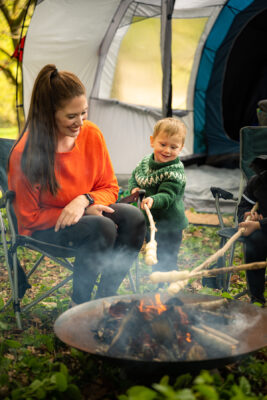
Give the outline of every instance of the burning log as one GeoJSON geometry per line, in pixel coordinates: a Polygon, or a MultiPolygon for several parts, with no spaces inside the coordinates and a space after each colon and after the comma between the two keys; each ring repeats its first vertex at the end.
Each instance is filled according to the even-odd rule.
{"type": "Polygon", "coordinates": [[[221,331],[215,329],[209,326],[202,324],[201,323],[200,328],[203,329],[209,333],[216,336],[218,338],[220,338],[230,344],[234,346],[235,346],[240,342],[229,335],[221,331]]]}
{"type": "Polygon", "coordinates": [[[226,298],[217,298],[219,299],[205,301],[197,302],[195,302],[191,304],[187,304],[186,308],[191,307],[195,308],[197,307],[200,309],[208,310],[212,310],[220,308],[223,306],[225,306],[229,303],[228,302],[226,298]]]}
{"type": "Polygon", "coordinates": [[[200,360],[207,358],[207,354],[203,346],[200,345],[196,343],[192,345],[187,354],[186,359],[187,361],[200,360]]]}
{"type": "MultiPolygon", "coordinates": [[[[155,301],[147,303],[145,299],[137,300],[125,303],[119,302],[110,306],[94,331],[95,337],[100,344],[102,353],[104,352],[110,356],[119,357],[123,355],[135,360],[162,361],[193,360],[202,360],[208,357],[212,357],[218,352],[225,355],[231,355],[238,344],[238,340],[212,326],[211,314],[215,314],[218,318],[217,323],[221,326],[227,326],[228,321],[224,319],[225,307],[222,314],[201,308],[202,303],[183,305],[179,298],[172,297],[163,305],[160,300],[160,295],[156,294],[155,301]]],[[[221,307],[226,299],[213,300],[213,307],[221,307]]]]}
{"type": "Polygon", "coordinates": [[[191,329],[195,334],[198,338],[199,343],[204,347],[209,349],[209,352],[211,356],[215,354],[217,355],[221,353],[221,354],[226,355],[226,354],[231,355],[233,354],[235,349],[236,349],[236,344],[233,344],[232,339],[231,337],[229,340],[219,336],[219,335],[215,334],[208,329],[205,329],[205,326],[202,325],[202,327],[192,326],[191,325],[191,329]]]}

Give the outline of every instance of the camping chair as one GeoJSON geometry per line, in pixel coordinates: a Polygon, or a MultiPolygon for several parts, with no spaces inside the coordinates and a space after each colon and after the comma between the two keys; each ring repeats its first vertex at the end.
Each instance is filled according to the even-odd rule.
{"type": "MultiPolygon", "coordinates": [[[[240,169],[241,173],[240,178],[240,183],[238,197],[236,198],[229,192],[217,187],[211,187],[210,189],[215,200],[215,205],[219,221],[220,227],[218,234],[220,237],[220,248],[222,248],[225,244],[238,230],[238,219],[237,217],[238,205],[240,201],[247,181],[255,174],[249,166],[255,157],[263,154],[267,154],[267,126],[247,126],[240,129],[240,169]],[[233,227],[225,227],[221,209],[221,200],[230,200],[233,204],[234,212],[233,219],[234,217],[233,227]]],[[[217,268],[234,265],[233,264],[234,255],[236,242],[240,242],[244,244],[244,237],[241,236],[231,247],[227,258],[226,254],[218,259],[217,264],[217,268]]],[[[228,291],[229,289],[231,274],[222,274],[217,276],[216,279],[215,287],[228,291]]],[[[236,295],[235,298],[238,298],[247,293],[247,290],[236,295]]]]}
{"type": "MultiPolygon", "coordinates": [[[[72,248],[60,246],[40,241],[28,236],[20,235],[17,232],[16,216],[13,210],[12,203],[15,196],[15,192],[7,190],[7,177],[5,171],[9,150],[15,141],[8,142],[4,139],[0,139],[1,151],[5,148],[5,152],[1,156],[1,162],[0,191],[3,195],[0,199],[0,224],[1,238],[0,243],[3,249],[3,257],[7,268],[11,291],[11,297],[0,310],[2,313],[12,302],[18,328],[22,329],[21,313],[25,312],[63,286],[72,279],[73,273],[73,267],[72,258],[75,257],[75,252],[72,248]],[[21,301],[27,289],[31,287],[28,280],[37,269],[45,257],[46,257],[70,271],[70,275],[34,299],[24,306],[21,305],[21,301]],[[20,263],[18,249],[25,248],[34,251],[37,255],[37,259],[26,275],[20,263]]],[[[129,203],[139,203],[144,195],[145,191],[141,191],[125,198],[120,199],[120,202],[129,203]]],[[[135,284],[130,271],[128,274],[132,292],[136,292],[138,283],[135,284]]],[[[137,271],[136,273],[136,283],[138,278],[137,271]]],[[[136,263],[136,270],[138,267],[138,263],[136,263]]]]}

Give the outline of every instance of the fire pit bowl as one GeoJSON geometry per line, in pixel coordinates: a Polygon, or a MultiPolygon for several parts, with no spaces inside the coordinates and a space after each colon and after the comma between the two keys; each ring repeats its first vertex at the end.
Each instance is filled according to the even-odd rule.
{"type": "Polygon", "coordinates": [[[80,305],[68,310],[58,317],[54,325],[54,330],[59,339],[71,346],[96,356],[114,362],[120,366],[145,375],[168,374],[204,369],[218,368],[235,361],[266,346],[267,342],[267,310],[236,300],[230,300],[214,296],[183,293],[176,296],[170,296],[166,293],[161,293],[157,298],[165,308],[158,316],[153,305],[159,301],[155,299],[155,293],[140,295],[131,295],[115,296],[91,301],[80,305]],[[151,353],[156,347],[156,353],[151,353]],[[153,312],[148,311],[152,306],[153,312]]]}

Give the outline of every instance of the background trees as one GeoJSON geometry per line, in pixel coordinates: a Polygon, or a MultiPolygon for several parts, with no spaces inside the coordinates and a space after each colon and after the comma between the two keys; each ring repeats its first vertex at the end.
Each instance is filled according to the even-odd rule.
{"type": "MultiPolygon", "coordinates": [[[[16,95],[17,97],[17,104],[22,104],[21,64],[14,55],[15,49],[19,50],[19,46],[20,40],[26,33],[29,23],[32,14],[35,6],[35,0],[0,0],[0,85],[0,128],[16,125],[17,123],[16,108],[16,95]],[[16,90],[16,81],[18,81],[18,86],[16,90]]],[[[17,110],[20,114],[20,120],[23,120],[23,113],[21,107],[17,110]]]]}

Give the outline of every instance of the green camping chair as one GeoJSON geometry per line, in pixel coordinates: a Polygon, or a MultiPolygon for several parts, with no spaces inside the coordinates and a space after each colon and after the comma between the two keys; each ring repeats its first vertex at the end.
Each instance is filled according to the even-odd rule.
{"type": "MultiPolygon", "coordinates": [[[[63,286],[72,279],[73,267],[72,259],[75,257],[75,252],[72,248],[55,245],[37,240],[31,237],[18,234],[16,218],[12,205],[13,200],[15,197],[15,192],[7,190],[7,181],[6,168],[9,152],[14,142],[7,139],[0,139],[0,230],[1,234],[0,245],[0,255],[6,264],[11,291],[11,297],[0,310],[2,313],[12,302],[18,328],[22,330],[22,322],[21,313],[25,312],[63,286]],[[23,306],[22,307],[21,301],[27,291],[31,286],[29,282],[31,277],[41,264],[45,257],[65,268],[70,272],[68,276],[49,290],[44,292],[23,306]],[[19,248],[25,248],[33,251],[36,255],[36,260],[32,266],[28,269],[26,274],[21,266],[19,252],[19,248]]],[[[122,198],[119,202],[130,203],[135,203],[139,204],[146,191],[141,191],[130,196],[122,198]]],[[[136,281],[135,283],[130,271],[128,275],[132,292],[138,291],[138,260],[135,264],[136,274],[136,281]]]]}
{"type": "MultiPolygon", "coordinates": [[[[239,203],[241,199],[246,183],[254,174],[253,170],[249,166],[256,156],[267,154],[267,126],[247,126],[240,129],[240,167],[241,173],[239,191],[238,197],[236,198],[229,192],[217,187],[211,187],[210,189],[215,200],[215,205],[219,221],[220,227],[218,234],[220,237],[220,248],[224,246],[227,241],[237,232],[238,226],[237,212],[239,203]],[[232,201],[234,210],[233,216],[234,218],[234,227],[226,227],[224,223],[220,202],[221,199],[232,201]]],[[[237,242],[244,243],[244,238],[241,236],[231,247],[227,253],[222,257],[218,259],[216,267],[219,268],[233,265],[233,263],[235,248],[237,242]]],[[[214,287],[227,291],[229,290],[231,274],[219,274],[213,282],[214,287]]],[[[237,294],[234,298],[239,298],[247,292],[247,290],[237,294]]],[[[204,280],[203,284],[208,281],[204,280]]]]}

